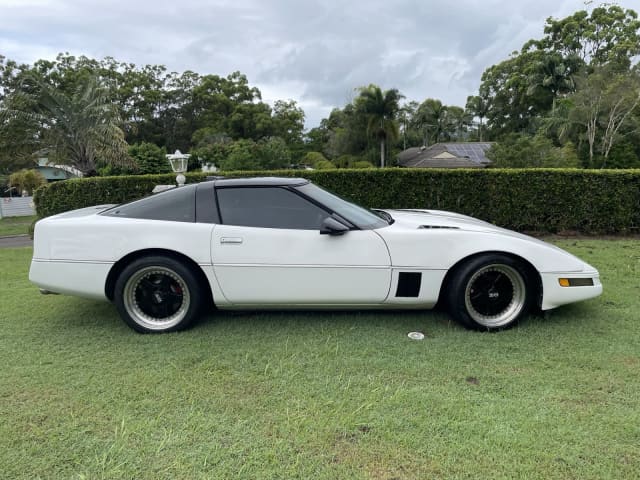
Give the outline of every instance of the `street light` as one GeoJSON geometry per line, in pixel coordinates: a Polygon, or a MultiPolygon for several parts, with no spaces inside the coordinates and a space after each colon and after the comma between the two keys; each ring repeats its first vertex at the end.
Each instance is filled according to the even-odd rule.
{"type": "Polygon", "coordinates": [[[165,155],[168,160],[174,173],[177,173],[176,180],[179,187],[185,184],[186,179],[183,173],[187,171],[188,164],[189,154],[182,154],[179,149],[174,152],[176,153],[165,155]]]}

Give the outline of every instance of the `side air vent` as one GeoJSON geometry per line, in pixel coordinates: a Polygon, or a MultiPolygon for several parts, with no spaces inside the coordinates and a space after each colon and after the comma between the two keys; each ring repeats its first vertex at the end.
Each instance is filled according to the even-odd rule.
{"type": "Polygon", "coordinates": [[[459,227],[453,226],[433,225],[422,225],[417,228],[419,229],[459,229],[459,227]]]}
{"type": "Polygon", "coordinates": [[[400,272],[399,275],[397,289],[396,293],[396,297],[418,297],[420,291],[421,281],[421,277],[422,273],[418,272],[400,272]]]}

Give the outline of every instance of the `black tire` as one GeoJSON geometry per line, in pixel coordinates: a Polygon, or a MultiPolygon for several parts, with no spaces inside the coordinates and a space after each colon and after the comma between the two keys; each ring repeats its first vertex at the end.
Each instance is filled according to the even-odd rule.
{"type": "Polygon", "coordinates": [[[446,287],[446,302],[449,312],[454,319],[467,328],[482,331],[491,331],[507,329],[515,325],[530,309],[535,298],[534,283],[527,268],[517,259],[501,254],[487,254],[470,259],[455,268],[446,287]]]}
{"type": "Polygon", "coordinates": [[[117,309],[123,320],[133,329],[141,333],[163,333],[181,330],[189,327],[198,316],[205,297],[192,270],[179,261],[166,256],[149,256],[135,260],[124,269],[117,279],[115,286],[114,298],[117,309]]]}

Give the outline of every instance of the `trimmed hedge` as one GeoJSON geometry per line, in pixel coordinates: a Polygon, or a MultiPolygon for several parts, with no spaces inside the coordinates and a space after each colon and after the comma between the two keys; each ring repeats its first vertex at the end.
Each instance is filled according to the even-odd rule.
{"type": "MultiPolygon", "coordinates": [[[[473,216],[510,229],[534,232],[633,233],[640,231],[640,170],[515,169],[447,169],[395,169],[310,171],[291,170],[264,172],[228,172],[224,175],[238,177],[270,175],[307,178],[318,184],[367,207],[394,208],[421,208],[453,211],[473,216]]],[[[165,175],[102,177],[69,180],[50,184],[36,191],[34,198],[38,215],[42,217],[77,208],[99,204],[126,202],[149,194],[155,185],[174,183],[175,176],[165,175]]],[[[203,173],[186,174],[188,183],[203,181],[207,175],[203,173]]]]}

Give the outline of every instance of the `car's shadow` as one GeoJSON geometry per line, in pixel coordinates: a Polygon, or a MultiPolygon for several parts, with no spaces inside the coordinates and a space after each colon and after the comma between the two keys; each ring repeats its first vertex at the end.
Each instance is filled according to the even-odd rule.
{"type": "MultiPolygon", "coordinates": [[[[217,334],[223,331],[248,330],[256,329],[274,334],[301,330],[314,331],[362,329],[402,332],[418,331],[430,335],[439,335],[450,331],[466,332],[464,328],[451,319],[445,310],[437,306],[432,310],[332,310],[312,311],[298,310],[276,311],[235,311],[213,310],[205,314],[187,330],[199,334],[217,334]]],[[[102,335],[127,335],[133,333],[120,318],[113,304],[105,302],[77,299],[65,303],[65,308],[52,321],[52,326],[70,331],[91,329],[102,335]]],[[[547,312],[533,312],[520,322],[516,329],[536,328],[540,326],[552,329],[578,325],[583,326],[594,314],[593,305],[589,302],[569,305],[547,312]]]]}

